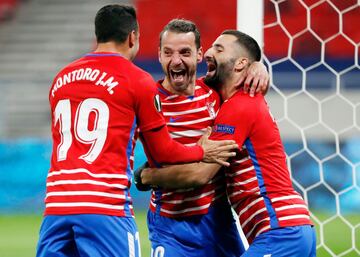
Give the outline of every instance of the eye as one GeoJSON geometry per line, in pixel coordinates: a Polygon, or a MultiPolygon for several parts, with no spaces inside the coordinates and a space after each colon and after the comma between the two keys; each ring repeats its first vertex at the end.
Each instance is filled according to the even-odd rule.
{"type": "Polygon", "coordinates": [[[182,52],[181,50],[181,55],[185,57],[187,57],[191,56],[191,52],[192,54],[191,50],[183,50],[182,52]]]}

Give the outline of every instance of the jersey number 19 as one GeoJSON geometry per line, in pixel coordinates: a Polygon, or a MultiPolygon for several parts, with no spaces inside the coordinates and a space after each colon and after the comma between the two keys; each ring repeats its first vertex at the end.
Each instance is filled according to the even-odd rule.
{"type": "MultiPolygon", "coordinates": [[[[92,98],[88,98],[80,103],[76,111],[74,122],[74,135],[76,140],[84,144],[91,144],[90,150],[85,154],[80,156],[79,158],[90,164],[95,161],[101,152],[106,140],[109,117],[109,109],[106,103],[100,99],[92,98]],[[95,114],[94,125],[92,130],[89,130],[89,119],[92,112],[95,114]]],[[[71,146],[73,138],[71,128],[72,117],[71,116],[71,104],[69,99],[59,100],[56,106],[54,113],[54,127],[58,122],[59,124],[61,140],[57,148],[57,160],[60,161],[66,160],[68,151],[71,146]]]]}

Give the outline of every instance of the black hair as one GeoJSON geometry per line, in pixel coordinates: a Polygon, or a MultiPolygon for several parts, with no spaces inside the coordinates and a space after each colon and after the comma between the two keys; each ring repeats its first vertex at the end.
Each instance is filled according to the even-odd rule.
{"type": "Polygon", "coordinates": [[[133,31],[138,31],[138,24],[134,7],[125,5],[114,4],[112,5],[107,5],[101,8],[97,13],[95,19],[95,32],[96,38],[98,43],[105,43],[111,41],[113,41],[117,43],[121,43],[125,42],[129,34],[133,31]]]}
{"type": "Polygon", "coordinates": [[[200,38],[200,33],[197,28],[195,23],[191,21],[184,19],[173,19],[164,27],[160,34],[160,48],[163,34],[167,31],[169,31],[177,33],[186,33],[190,32],[194,33],[195,39],[196,48],[199,49],[201,45],[200,38]]]}
{"type": "Polygon", "coordinates": [[[253,61],[260,61],[261,57],[261,50],[258,44],[255,39],[248,35],[244,33],[237,30],[224,30],[221,35],[232,35],[236,37],[237,38],[236,42],[241,46],[245,48],[250,56],[248,57],[253,61]]]}

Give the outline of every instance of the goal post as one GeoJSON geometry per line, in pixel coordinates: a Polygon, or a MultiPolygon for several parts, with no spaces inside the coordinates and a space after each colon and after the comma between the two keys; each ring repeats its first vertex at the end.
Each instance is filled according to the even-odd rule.
{"type": "Polygon", "coordinates": [[[263,47],[263,25],[264,5],[263,0],[237,0],[236,19],[237,17],[237,29],[253,37],[258,43],[261,48],[263,47]]]}

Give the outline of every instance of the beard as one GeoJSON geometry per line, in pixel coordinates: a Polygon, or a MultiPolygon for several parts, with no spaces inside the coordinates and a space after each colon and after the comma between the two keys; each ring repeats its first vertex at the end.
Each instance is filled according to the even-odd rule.
{"type": "Polygon", "coordinates": [[[217,65],[216,71],[214,75],[210,77],[206,76],[203,81],[209,86],[215,89],[219,89],[224,83],[225,85],[226,80],[232,76],[232,73],[236,59],[232,57],[228,62],[224,62],[217,65]]]}

